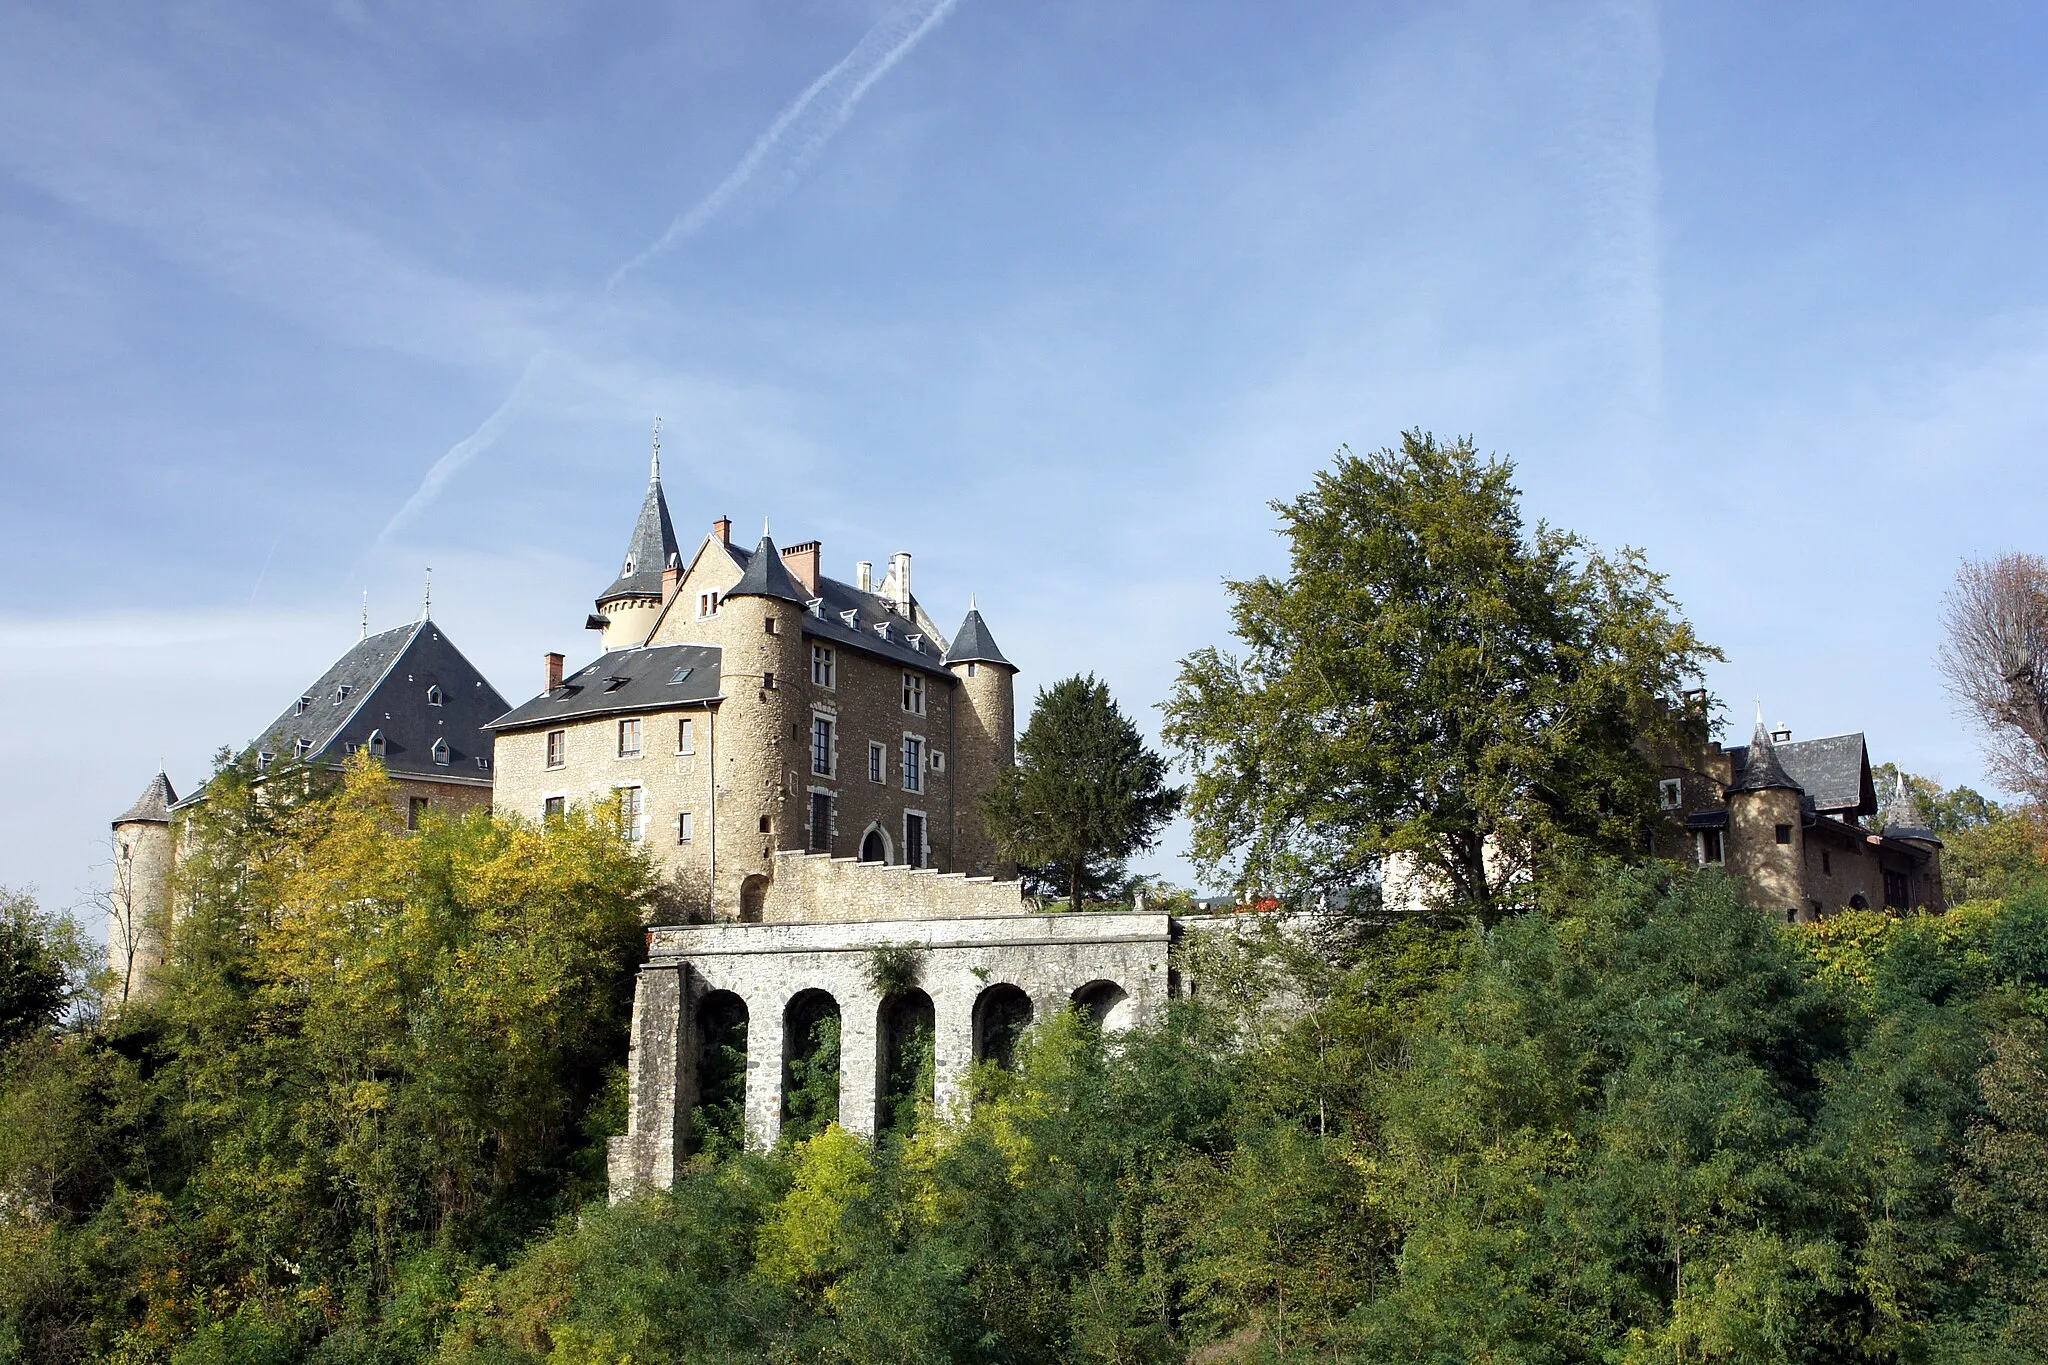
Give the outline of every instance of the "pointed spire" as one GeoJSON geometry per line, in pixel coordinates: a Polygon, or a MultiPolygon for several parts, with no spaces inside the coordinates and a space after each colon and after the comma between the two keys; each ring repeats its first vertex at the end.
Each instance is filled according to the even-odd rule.
{"type": "Polygon", "coordinates": [[[170,808],[178,799],[162,767],[145,788],[142,794],[131,807],[112,822],[114,826],[131,823],[151,823],[168,824],[171,820],[170,808]]]}
{"type": "Polygon", "coordinates": [[[651,467],[651,482],[658,483],[660,478],[661,424],[661,417],[657,415],[654,421],[652,440],[651,467]]]}
{"type": "Polygon", "coordinates": [[[985,663],[1017,671],[1015,666],[1002,654],[971,596],[970,610],[946,653],[944,661],[948,666],[969,663],[985,663]]]}
{"type": "Polygon", "coordinates": [[[421,621],[428,621],[431,617],[431,594],[432,586],[431,577],[432,571],[430,565],[425,568],[425,578],[421,621]]]}
{"type": "Polygon", "coordinates": [[[1903,771],[1896,775],[1895,790],[1887,807],[1883,834],[1888,838],[1912,839],[1937,844],[1941,843],[1912,788],[1907,782],[1903,771]]]}
{"type": "Polygon", "coordinates": [[[761,597],[787,601],[803,606],[809,602],[810,596],[789,572],[764,525],[764,533],[739,581],[723,595],[726,601],[742,597],[761,597]]]}
{"type": "Polygon", "coordinates": [[[1731,787],[1730,792],[1749,792],[1776,789],[1799,791],[1803,790],[1786,773],[1778,758],[1763,716],[1763,710],[1759,701],[1753,737],[1745,755],[1744,766],[1731,787]]]}
{"type": "Polygon", "coordinates": [[[657,435],[647,490],[625,554],[619,576],[595,599],[600,607],[618,598],[641,597],[659,600],[662,595],[661,579],[664,568],[679,550],[659,476],[659,448],[657,435]]]}
{"type": "Polygon", "coordinates": [[[368,638],[368,593],[366,588],[362,595],[362,601],[359,631],[359,642],[368,638]]]}

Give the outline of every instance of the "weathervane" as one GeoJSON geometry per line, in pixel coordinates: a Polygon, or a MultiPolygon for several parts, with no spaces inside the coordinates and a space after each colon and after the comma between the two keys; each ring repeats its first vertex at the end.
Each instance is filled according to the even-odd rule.
{"type": "Polygon", "coordinates": [[[430,619],[431,609],[431,566],[427,566],[425,570],[425,585],[422,614],[422,621],[430,619]]]}
{"type": "Polygon", "coordinates": [[[661,431],[661,417],[657,416],[654,420],[652,444],[651,475],[653,479],[658,481],[660,474],[661,431]]]}

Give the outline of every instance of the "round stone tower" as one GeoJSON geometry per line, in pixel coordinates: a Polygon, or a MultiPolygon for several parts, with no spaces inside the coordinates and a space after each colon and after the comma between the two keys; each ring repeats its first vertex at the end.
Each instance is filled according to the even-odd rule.
{"type": "Polygon", "coordinates": [[[133,805],[112,822],[114,863],[107,929],[107,964],[112,976],[107,999],[113,1009],[144,992],[153,973],[161,966],[166,952],[172,915],[170,882],[175,856],[171,809],[177,798],[166,775],[160,771],[133,805]]]}
{"type": "Polygon", "coordinates": [[[721,686],[726,699],[718,718],[719,852],[717,910],[752,917],[766,879],[773,880],[775,850],[806,848],[810,743],[802,617],[809,597],[788,571],[773,541],[765,532],[740,579],[723,596],[720,608],[723,644],[721,686]]]}
{"type": "Polygon", "coordinates": [[[1747,883],[1752,904],[1788,922],[1808,922],[1815,916],[1805,893],[1802,789],[1784,772],[1760,713],[1743,768],[1728,792],[1728,872],[1747,883]]]}
{"type": "Polygon", "coordinates": [[[1015,707],[1014,686],[1015,666],[1001,653],[978,609],[972,606],[946,655],[945,664],[959,683],[956,702],[953,769],[955,800],[954,871],[977,875],[1014,876],[1015,867],[1001,862],[981,817],[980,801],[1014,762],[1015,707]]]}

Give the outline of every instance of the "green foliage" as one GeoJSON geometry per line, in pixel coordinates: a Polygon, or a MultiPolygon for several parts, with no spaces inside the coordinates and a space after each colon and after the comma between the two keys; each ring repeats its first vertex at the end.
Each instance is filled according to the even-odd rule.
{"type": "Polygon", "coordinates": [[[829,1012],[796,1017],[790,1024],[796,1042],[785,1068],[785,1099],[782,1130],[783,1141],[799,1144],[837,1123],[839,1112],[840,1053],[841,1020],[835,1007],[829,1012]]]}
{"type": "Polygon", "coordinates": [[[2042,828],[2040,813],[2030,806],[2006,808],[1967,787],[1946,789],[1929,779],[1902,771],[1888,762],[1873,769],[1873,780],[1880,797],[1880,810],[1874,822],[1882,829],[1890,820],[1897,782],[1902,775],[1934,831],[1943,841],[1943,881],[1950,904],[2003,899],[2048,881],[2048,863],[2044,863],[2044,848],[2048,848],[2048,831],[2042,828]]]}
{"type": "Polygon", "coordinates": [[[72,919],[43,912],[31,895],[0,886],[0,1047],[54,1025],[83,989],[93,956],[72,919]]]}
{"type": "Polygon", "coordinates": [[[1544,863],[1585,848],[1630,854],[1647,847],[1658,816],[1646,753],[1677,734],[1673,699],[1718,653],[1698,640],[1657,576],[1634,550],[1607,557],[1549,526],[1524,528],[1508,462],[1481,458],[1469,439],[1444,446],[1423,432],[1404,433],[1402,449],[1340,455],[1307,495],[1276,506],[1292,551],[1288,576],[1228,583],[1242,656],[1207,648],[1186,659],[1166,709],[1165,735],[1197,773],[1189,803],[1196,860],[1223,884],[1280,892],[1355,891],[1373,884],[1385,860],[1399,854],[1443,885],[1446,903],[1496,917],[1544,863]]]}
{"type": "Polygon", "coordinates": [[[886,997],[912,990],[920,984],[925,948],[916,944],[881,944],[868,951],[863,974],[868,986],[879,995],[886,997]]]}
{"type": "Polygon", "coordinates": [[[1125,717],[1105,686],[1091,675],[1067,678],[1039,692],[1031,720],[1017,743],[1017,760],[983,802],[983,818],[1003,855],[1026,867],[1033,879],[1070,898],[1077,909],[1084,898],[1109,890],[1122,880],[1129,857],[1148,848],[1179,807],[1183,792],[1167,786],[1165,761],[1146,746],[1136,727],[1125,717]]]}

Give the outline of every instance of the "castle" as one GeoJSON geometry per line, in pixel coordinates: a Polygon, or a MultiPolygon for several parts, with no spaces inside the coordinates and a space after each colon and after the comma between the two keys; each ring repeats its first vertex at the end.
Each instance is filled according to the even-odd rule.
{"type": "MultiPolygon", "coordinates": [[[[721,517],[684,557],[662,489],[658,448],[618,577],[594,599],[599,655],[570,671],[561,652],[546,653],[540,692],[509,707],[430,620],[364,638],[283,712],[245,754],[258,777],[368,749],[390,769],[406,817],[482,804],[542,824],[576,808],[616,810],[622,836],[645,845],[668,893],[636,984],[631,1028],[629,1129],[609,1150],[613,1194],[667,1185],[694,1143],[693,1116],[721,1050],[744,1052],[744,1130],[750,1143],[774,1144],[787,1117],[793,1064],[817,1051],[823,1021],[836,1019],[840,1124],[873,1135],[893,1112],[899,1060],[913,1035],[932,1040],[931,1101],[945,1108],[976,1061],[1002,1057],[1020,1027],[1069,1002],[1112,1028],[1155,1014],[1185,987],[1169,948],[1193,935],[1236,932],[1239,918],[1131,911],[1049,915],[1028,904],[979,820],[978,804],[1014,759],[1015,669],[972,604],[950,641],[912,591],[910,554],[893,554],[880,581],[863,561],[850,582],[826,576],[817,540],[778,549],[766,529],[751,550],[736,544],[721,517]]],[[[1878,809],[1861,734],[1794,743],[1759,724],[1750,746],[1663,755],[1658,797],[1669,819],[1658,854],[1730,870],[1760,907],[1796,922],[1856,904],[1941,908],[1940,843],[1903,793],[1882,833],[1859,823],[1878,809]]],[[[206,793],[180,801],[162,773],[114,824],[116,875],[109,939],[127,944],[129,989],[139,988],[163,952],[178,815],[206,793]]],[[[1402,905],[1389,869],[1387,904],[1402,905]]]]}

